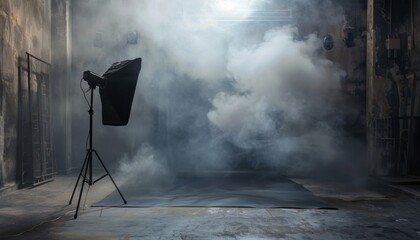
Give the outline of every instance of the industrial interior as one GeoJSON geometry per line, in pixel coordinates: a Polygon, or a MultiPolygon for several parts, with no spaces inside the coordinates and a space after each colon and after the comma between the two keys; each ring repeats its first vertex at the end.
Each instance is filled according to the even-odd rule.
{"type": "Polygon", "coordinates": [[[152,0],[0,0],[0,239],[360,239],[420,239],[420,77],[420,1],[406,0],[152,0]]]}

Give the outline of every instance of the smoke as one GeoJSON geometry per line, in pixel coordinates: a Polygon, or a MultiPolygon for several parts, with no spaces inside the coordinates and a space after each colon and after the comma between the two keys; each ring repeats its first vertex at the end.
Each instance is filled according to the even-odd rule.
{"type": "Polygon", "coordinates": [[[166,168],[166,164],[164,163],[162,158],[158,157],[152,147],[146,144],[140,147],[137,153],[132,157],[124,156],[121,161],[120,166],[118,179],[121,179],[121,184],[130,189],[136,189],[145,192],[153,193],[153,190],[157,192],[162,188],[166,186],[172,182],[173,175],[171,175],[171,172],[166,168]],[[153,188],[149,187],[153,185],[153,188]]]}
{"type": "Polygon", "coordinates": [[[254,161],[265,161],[265,165],[287,167],[290,158],[294,155],[299,154],[314,161],[332,161],[338,156],[333,147],[337,134],[333,126],[340,116],[336,114],[336,105],[340,88],[339,81],[345,73],[334,67],[333,63],[322,58],[319,53],[320,41],[315,34],[308,35],[304,40],[297,41],[298,30],[293,27],[287,26],[270,30],[266,33],[262,43],[247,48],[231,49],[227,67],[233,81],[234,90],[229,93],[223,92],[218,93],[212,102],[214,107],[208,114],[209,120],[215,125],[239,148],[251,149],[262,149],[273,156],[264,156],[254,161]]]}
{"type": "Polygon", "coordinates": [[[77,47],[74,59],[84,59],[76,69],[80,71],[87,69],[103,73],[112,62],[128,58],[143,57],[143,65],[129,126],[125,128],[102,128],[98,134],[105,139],[113,139],[113,149],[106,150],[110,143],[102,140],[99,144],[112,158],[121,159],[119,169],[127,185],[141,183],[148,184],[158,180],[156,176],[170,176],[182,172],[202,172],[244,169],[274,169],[291,174],[324,174],[332,168],[346,170],[348,165],[357,166],[356,162],[348,163],[349,159],[359,158],[359,148],[343,129],[347,118],[352,109],[348,108],[340,90],[340,81],[346,74],[336,65],[322,56],[321,40],[312,25],[334,25],[342,17],[341,9],[326,0],[322,2],[323,9],[308,10],[309,16],[318,18],[311,20],[281,24],[274,22],[258,23],[244,22],[251,12],[231,13],[232,8],[245,8],[265,9],[287,7],[300,9],[312,5],[313,1],[295,1],[279,3],[275,1],[232,1],[226,5],[226,1],[165,1],[161,0],[151,1],[104,1],[93,0],[80,3],[77,7],[86,11],[79,13],[74,27],[81,37],[73,36],[77,47]],[[94,37],[93,29],[104,34],[105,47],[101,49],[94,48],[91,41],[94,37]],[[134,30],[138,31],[140,36],[138,45],[126,45],[125,34],[134,30]],[[320,11],[330,11],[331,18],[323,18],[320,11]],[[219,21],[226,16],[232,17],[236,20],[232,22],[219,21]],[[98,22],[99,15],[108,17],[98,22]]]}

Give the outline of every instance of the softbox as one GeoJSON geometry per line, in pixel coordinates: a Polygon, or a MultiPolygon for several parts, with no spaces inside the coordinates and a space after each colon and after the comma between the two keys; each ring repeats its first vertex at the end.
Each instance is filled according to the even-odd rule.
{"type": "Polygon", "coordinates": [[[100,96],[102,104],[102,119],[103,125],[109,125],[118,126],[127,125],[130,115],[132,104],[140,70],[141,68],[141,57],[133,60],[128,60],[114,63],[105,73],[103,76],[106,80],[106,86],[100,88],[100,96]]]}

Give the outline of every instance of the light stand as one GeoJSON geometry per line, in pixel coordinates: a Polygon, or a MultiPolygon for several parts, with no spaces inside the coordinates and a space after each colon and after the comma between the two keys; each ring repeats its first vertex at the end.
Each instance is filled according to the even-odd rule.
{"type": "Polygon", "coordinates": [[[85,77],[86,71],[83,78],[88,82],[90,87],[89,92],[90,90],[90,97],[89,110],[88,112],[90,117],[89,122],[89,147],[86,151],[86,155],[76,183],[72,194],[69,203],[71,205],[74,195],[81,177],[83,178],[81,185],[80,194],[78,200],[76,211],[74,216],[75,220],[77,217],[85,182],[90,186],[91,186],[105,177],[109,176],[111,180],[125,204],[127,204],[127,202],[123,196],[105,165],[97,152],[93,147],[93,116],[94,112],[93,107],[93,99],[94,91],[98,83],[94,81],[90,81],[85,77]],[[94,153],[104,169],[106,174],[99,178],[93,181],[93,171],[92,167],[93,159],[93,155],[94,153]]]}

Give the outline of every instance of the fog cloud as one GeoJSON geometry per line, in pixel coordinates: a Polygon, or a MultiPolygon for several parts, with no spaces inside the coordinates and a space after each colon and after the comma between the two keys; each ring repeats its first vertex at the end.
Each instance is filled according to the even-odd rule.
{"type": "MultiPolygon", "coordinates": [[[[148,174],[155,175],[188,171],[195,172],[234,170],[245,166],[252,169],[268,168],[290,173],[316,174],[326,165],[346,166],[343,162],[349,158],[350,140],[342,130],[347,112],[340,88],[340,80],[346,75],[339,67],[322,56],[321,40],[315,31],[302,31],[301,26],[295,22],[254,22],[246,21],[253,13],[245,9],[274,10],[281,7],[293,8],[313,5],[312,1],[291,1],[287,6],[274,1],[154,1],[107,1],[92,0],[85,3],[85,8],[100,9],[100,14],[109,16],[100,22],[94,22],[95,15],[80,13],[83,20],[77,25],[81,38],[75,38],[80,47],[76,52],[76,57],[85,60],[80,68],[93,68],[103,72],[112,62],[126,58],[143,57],[143,66],[129,127],[101,131],[102,137],[110,133],[113,140],[125,139],[112,150],[124,155],[120,169],[127,183],[143,181],[136,176],[148,174]],[[102,49],[94,49],[85,36],[92,36],[92,28],[104,33],[107,46],[102,49]],[[134,29],[139,32],[139,44],[127,46],[124,34],[134,29]],[[153,146],[145,148],[145,142],[153,146]],[[242,11],[231,11],[237,8],[242,11]]],[[[324,6],[335,10],[332,19],[318,18],[312,22],[331,24],[342,16],[341,10],[329,1],[321,1],[324,6]]],[[[313,10],[309,16],[320,16],[319,10],[313,10]]]]}

